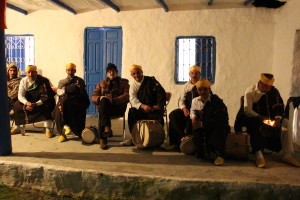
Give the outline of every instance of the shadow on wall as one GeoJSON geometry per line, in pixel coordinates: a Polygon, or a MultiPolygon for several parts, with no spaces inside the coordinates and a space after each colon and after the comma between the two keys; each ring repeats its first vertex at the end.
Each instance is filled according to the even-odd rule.
{"type": "Polygon", "coordinates": [[[297,97],[295,96],[300,96],[300,86],[299,88],[300,82],[300,30],[297,30],[296,33],[295,42],[294,59],[292,72],[291,81],[291,89],[290,96],[297,97]]]}

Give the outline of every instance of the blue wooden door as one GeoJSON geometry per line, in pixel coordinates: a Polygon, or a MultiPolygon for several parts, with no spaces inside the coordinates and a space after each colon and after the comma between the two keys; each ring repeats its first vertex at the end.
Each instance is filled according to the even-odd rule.
{"type": "MultiPolygon", "coordinates": [[[[97,83],[104,79],[106,77],[106,73],[105,68],[108,63],[112,63],[116,65],[120,76],[122,73],[122,27],[112,27],[98,28],[92,27],[85,29],[85,42],[84,55],[85,63],[85,80],[87,87],[87,91],[90,98],[95,88],[97,83]]],[[[95,105],[91,103],[90,107],[88,109],[87,114],[92,115],[96,115],[97,113],[95,105]]]]}

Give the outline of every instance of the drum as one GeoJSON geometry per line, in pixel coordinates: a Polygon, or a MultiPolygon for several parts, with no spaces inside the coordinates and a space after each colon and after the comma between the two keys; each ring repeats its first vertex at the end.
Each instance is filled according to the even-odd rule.
{"type": "Polygon", "coordinates": [[[187,155],[189,155],[195,153],[197,148],[196,149],[196,145],[195,145],[193,140],[194,136],[193,135],[190,135],[183,137],[181,140],[180,148],[181,152],[187,155]]]}
{"type": "Polygon", "coordinates": [[[137,148],[142,149],[158,147],[162,144],[163,144],[165,137],[165,133],[164,129],[160,123],[159,123],[155,120],[140,120],[133,126],[132,133],[132,139],[133,143],[137,148]]]}
{"type": "Polygon", "coordinates": [[[81,135],[82,137],[83,142],[90,144],[93,143],[97,143],[98,139],[97,134],[98,136],[98,132],[96,127],[94,126],[90,126],[88,127],[87,127],[83,130],[81,135]]]}

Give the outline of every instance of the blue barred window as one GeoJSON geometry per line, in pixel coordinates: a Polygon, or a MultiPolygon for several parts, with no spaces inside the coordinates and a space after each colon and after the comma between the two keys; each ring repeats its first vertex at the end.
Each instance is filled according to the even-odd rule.
{"type": "Polygon", "coordinates": [[[33,65],[35,64],[34,59],[34,36],[32,35],[16,35],[6,34],[5,37],[5,51],[6,61],[8,64],[14,61],[19,67],[21,71],[21,74],[24,74],[25,66],[29,65],[33,65]]]}
{"type": "Polygon", "coordinates": [[[175,73],[175,79],[176,83],[186,83],[189,79],[189,67],[195,65],[200,66],[202,71],[201,72],[201,78],[206,78],[213,83],[215,82],[216,60],[216,44],[215,37],[211,36],[181,36],[176,38],[176,47],[175,68],[176,66],[175,73]]]}

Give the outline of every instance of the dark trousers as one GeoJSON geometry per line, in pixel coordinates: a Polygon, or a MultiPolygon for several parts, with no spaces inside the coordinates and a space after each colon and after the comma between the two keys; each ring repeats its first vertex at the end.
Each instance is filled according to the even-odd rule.
{"type": "Polygon", "coordinates": [[[134,125],[137,121],[142,120],[155,120],[163,126],[164,126],[163,114],[163,110],[157,110],[150,112],[146,112],[142,109],[131,108],[129,109],[128,118],[128,124],[130,132],[131,132],[134,125]]]}
{"type": "Polygon", "coordinates": [[[200,158],[205,158],[203,157],[209,156],[209,153],[212,152],[216,154],[218,156],[224,156],[225,145],[227,136],[227,131],[226,127],[214,127],[216,128],[210,130],[200,129],[194,129],[192,132],[194,136],[194,142],[196,145],[198,149],[197,148],[197,153],[200,158]]]}
{"type": "Polygon", "coordinates": [[[102,138],[103,137],[102,133],[104,132],[105,126],[111,127],[111,118],[114,117],[121,117],[124,115],[124,111],[115,105],[110,102],[109,99],[105,98],[102,98],[99,105],[99,111],[98,130],[98,138],[102,138]]]}
{"type": "Polygon", "coordinates": [[[280,131],[280,127],[271,127],[266,125],[257,117],[247,117],[244,121],[244,125],[246,126],[247,130],[247,132],[250,136],[250,140],[253,152],[259,151],[259,150],[263,151],[264,148],[267,148],[273,151],[279,152],[281,149],[280,131]]]}
{"type": "Polygon", "coordinates": [[[181,109],[175,109],[177,110],[173,110],[169,115],[169,131],[168,133],[170,141],[170,145],[180,145],[181,141],[182,138],[187,135],[192,133],[185,133],[185,129],[187,128],[190,117],[186,117],[181,109]]]}

